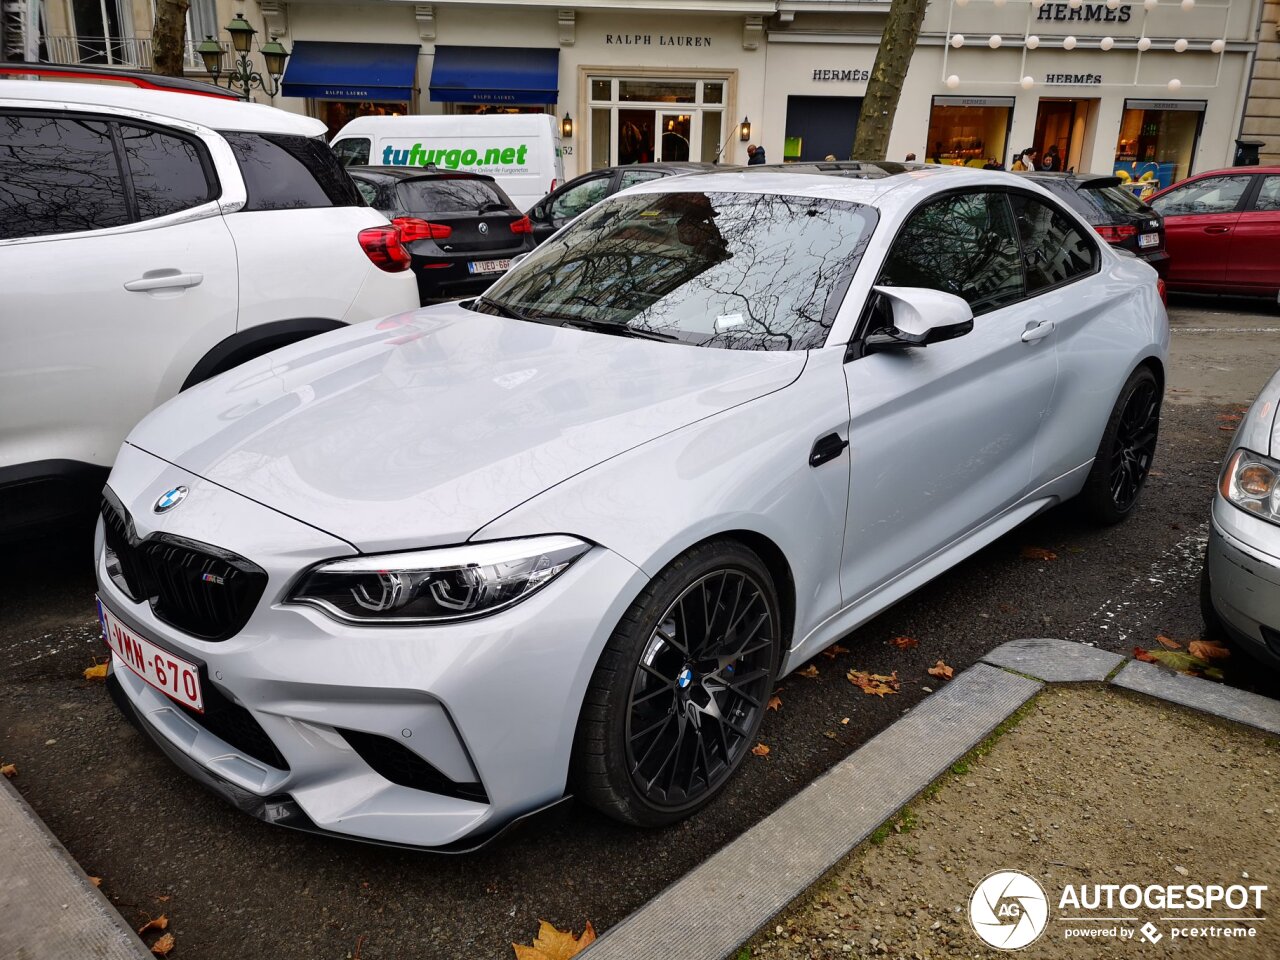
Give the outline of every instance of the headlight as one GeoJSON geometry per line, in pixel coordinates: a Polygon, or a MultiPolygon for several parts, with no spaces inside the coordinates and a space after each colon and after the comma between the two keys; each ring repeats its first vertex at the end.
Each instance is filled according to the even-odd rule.
{"type": "Polygon", "coordinates": [[[1239,508],[1274,523],[1280,524],[1280,463],[1241,447],[1229,458],[1219,480],[1219,489],[1223,497],[1239,508]]]}
{"type": "Polygon", "coordinates": [[[336,619],[349,622],[379,624],[421,624],[461,620],[487,615],[514,605],[550,582],[590,549],[590,544],[569,536],[555,535],[514,540],[485,542],[431,550],[366,556],[327,562],[311,570],[290,595],[289,602],[315,606],[336,619]]]}

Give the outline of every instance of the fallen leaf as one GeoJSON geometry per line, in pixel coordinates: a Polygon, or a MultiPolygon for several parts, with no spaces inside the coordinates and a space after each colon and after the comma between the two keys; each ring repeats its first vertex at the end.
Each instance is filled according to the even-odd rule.
{"type": "Polygon", "coordinates": [[[826,730],[823,735],[829,739],[833,740],[837,739],[837,735],[835,731],[831,730],[826,730]]]}
{"type": "Polygon", "coordinates": [[[140,935],[150,930],[165,930],[169,923],[167,916],[162,914],[158,917],[151,919],[136,931],[140,935]]]}
{"type": "Polygon", "coordinates": [[[171,900],[171,895],[162,895],[155,898],[158,902],[167,902],[171,900]]]}
{"type": "Polygon", "coordinates": [[[1164,635],[1157,635],[1156,640],[1163,648],[1170,650],[1180,650],[1182,645],[1178,642],[1164,635]]]}
{"type": "Polygon", "coordinates": [[[1133,651],[1134,658],[1140,661],[1150,663],[1158,663],[1157,658],[1150,652],[1136,646],[1133,651]]]}
{"type": "Polygon", "coordinates": [[[1242,414],[1238,413],[1222,413],[1217,415],[1217,419],[1221,422],[1239,422],[1242,418],[1242,414]]]}
{"type": "Polygon", "coordinates": [[[782,707],[782,702],[780,697],[776,695],[772,695],[768,701],[766,707],[767,710],[778,710],[782,707]]]}
{"type": "Polygon", "coordinates": [[[1217,428],[1221,431],[1226,432],[1234,432],[1237,428],[1231,425],[1222,424],[1217,428]]]}
{"type": "Polygon", "coordinates": [[[1154,470],[1150,470],[1148,473],[1148,477],[1155,478],[1162,478],[1166,475],[1162,471],[1154,470]]]}
{"type": "Polygon", "coordinates": [[[918,639],[905,636],[899,636],[891,639],[889,643],[899,649],[903,650],[915,648],[919,645],[918,639]]]}
{"type": "Polygon", "coordinates": [[[1216,680],[1221,680],[1223,676],[1222,671],[1204,659],[1187,652],[1161,649],[1146,651],[1154,661],[1180,673],[1216,680]]]}
{"type": "Polygon", "coordinates": [[[90,883],[95,887],[100,887],[102,882],[102,878],[94,876],[89,876],[88,878],[90,883]]]}
{"type": "Polygon", "coordinates": [[[830,659],[834,660],[837,655],[844,653],[849,653],[848,649],[838,644],[833,644],[833,645],[822,651],[822,655],[830,659]]]}
{"type": "Polygon", "coordinates": [[[758,743],[751,751],[752,755],[763,757],[769,755],[770,749],[768,746],[762,743],[758,743]]]}
{"type": "Polygon", "coordinates": [[[1188,652],[1193,656],[1208,661],[1227,658],[1231,656],[1231,651],[1217,642],[1204,640],[1195,640],[1188,645],[1188,652]]]}
{"type": "Polygon", "coordinates": [[[1031,546],[1026,546],[1021,549],[1021,558],[1028,560],[1053,561],[1057,559],[1057,554],[1049,549],[1031,546]]]}
{"type": "Polygon", "coordinates": [[[512,944],[517,960],[567,960],[585,950],[597,937],[594,929],[589,921],[580,937],[575,937],[571,932],[559,930],[546,921],[540,921],[539,931],[531,946],[512,944]]]}
{"type": "Polygon", "coordinates": [[[108,666],[105,662],[85,669],[83,672],[84,679],[89,680],[104,680],[107,675],[108,666]]]}
{"type": "Polygon", "coordinates": [[[0,773],[7,778],[11,779],[17,776],[18,771],[16,766],[13,762],[8,764],[0,765],[0,773]]]}
{"type": "Polygon", "coordinates": [[[954,669],[941,660],[938,660],[935,666],[927,670],[928,674],[942,679],[949,680],[954,676],[954,669]]]}
{"type": "Polygon", "coordinates": [[[151,947],[151,952],[156,955],[163,957],[168,955],[174,948],[175,944],[175,939],[172,933],[166,933],[154,942],[151,947]]]}
{"type": "Polygon", "coordinates": [[[843,725],[848,725],[850,721],[850,717],[845,717],[839,722],[843,725]]]}
{"type": "Polygon", "coordinates": [[[811,664],[806,667],[797,671],[797,674],[802,677],[811,678],[817,677],[819,673],[817,666],[813,664],[811,664]]]}
{"type": "Polygon", "coordinates": [[[895,694],[899,692],[900,683],[896,671],[889,675],[882,675],[872,674],[865,671],[850,670],[847,675],[847,679],[865,693],[882,697],[889,694],[895,694]]]}

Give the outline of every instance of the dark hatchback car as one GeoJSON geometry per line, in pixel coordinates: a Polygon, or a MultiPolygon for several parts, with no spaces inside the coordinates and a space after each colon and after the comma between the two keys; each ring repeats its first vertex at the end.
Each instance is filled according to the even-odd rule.
{"type": "Polygon", "coordinates": [[[511,259],[533,249],[532,224],[490,176],[420,167],[352,166],[346,168],[368,205],[384,213],[399,229],[401,242],[411,257],[411,269],[417,280],[422,304],[480,294],[509,268],[511,259]]]}
{"type": "Polygon", "coordinates": [[[535,243],[541,243],[561,227],[612,194],[637,184],[660,178],[707,171],[734,169],[730,166],[701,162],[657,162],[625,165],[595,170],[568,181],[542,199],[529,210],[535,243]]]}
{"type": "Polygon", "coordinates": [[[1105,241],[1115,247],[1128,250],[1154,267],[1162,278],[1166,276],[1169,259],[1166,244],[1164,219],[1159,213],[1120,186],[1120,178],[1112,176],[1066,173],[1034,172],[1023,175],[1048,190],[1083,216],[1105,241]]]}

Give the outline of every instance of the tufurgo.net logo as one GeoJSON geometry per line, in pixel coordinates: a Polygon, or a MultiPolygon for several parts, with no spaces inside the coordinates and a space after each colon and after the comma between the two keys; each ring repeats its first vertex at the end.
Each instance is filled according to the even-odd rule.
{"type": "Polygon", "coordinates": [[[489,147],[482,149],[459,147],[439,147],[425,148],[420,142],[402,148],[391,145],[385,146],[382,155],[382,165],[399,166],[422,166],[433,165],[450,169],[471,168],[478,170],[518,170],[527,168],[528,143],[499,147],[489,147]]]}

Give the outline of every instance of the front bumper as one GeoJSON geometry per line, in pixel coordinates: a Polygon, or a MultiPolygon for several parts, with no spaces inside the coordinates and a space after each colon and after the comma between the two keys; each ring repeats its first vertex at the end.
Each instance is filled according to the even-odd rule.
{"type": "Polygon", "coordinates": [[[136,633],[200,666],[202,683],[236,720],[232,727],[199,718],[144,682],[113,654],[114,693],[127,714],[181,767],[241,809],[272,823],[395,845],[462,851],[490,838],[510,822],[563,798],[578,708],[604,642],[645,580],[639,569],[604,548],[595,548],[544,590],[493,618],[433,627],[358,627],[337,623],[314,609],[282,603],[294,575],[320,558],[354,553],[344,542],[126,446],[112,476],[111,487],[133,515],[139,538],[159,529],[234,551],[268,570],[267,590],[243,630],[223,642],[196,640],[158,619],[147,602],[133,603],[106,575],[100,532],[95,554],[102,603],[136,633]],[[351,732],[415,755],[456,785],[479,785],[481,790],[439,792],[394,781],[357,746],[351,732]],[[170,514],[156,516],[148,509],[159,491],[181,483],[189,488],[188,500],[170,514]],[[224,732],[256,727],[274,750],[254,749],[254,738],[224,732]]]}
{"type": "Polygon", "coordinates": [[[1258,659],[1280,669],[1280,555],[1280,527],[1245,513],[1217,495],[1214,501],[1207,557],[1210,598],[1214,608],[1235,641],[1242,644],[1258,659]]]}

